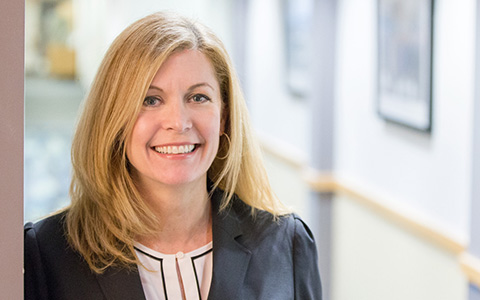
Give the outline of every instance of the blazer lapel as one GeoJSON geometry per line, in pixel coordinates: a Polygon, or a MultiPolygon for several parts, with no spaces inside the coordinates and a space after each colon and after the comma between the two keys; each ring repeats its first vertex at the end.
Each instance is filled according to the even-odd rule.
{"type": "Polygon", "coordinates": [[[104,294],[106,299],[112,300],[127,299],[145,299],[145,297],[138,270],[128,270],[124,269],[108,268],[103,274],[97,275],[97,279],[104,294]]]}
{"type": "Polygon", "coordinates": [[[243,284],[245,276],[251,256],[251,252],[236,240],[242,235],[242,230],[238,216],[233,209],[227,209],[219,214],[218,210],[221,197],[221,192],[215,192],[212,199],[213,245],[213,276],[208,298],[209,300],[226,299],[234,299],[238,298],[239,289],[243,284]]]}

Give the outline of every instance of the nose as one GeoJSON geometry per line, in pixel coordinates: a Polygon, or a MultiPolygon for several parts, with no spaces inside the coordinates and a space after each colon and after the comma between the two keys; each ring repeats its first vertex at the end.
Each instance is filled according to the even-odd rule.
{"type": "Polygon", "coordinates": [[[163,119],[162,121],[164,129],[179,132],[184,132],[189,130],[192,126],[191,118],[189,110],[186,103],[182,100],[170,101],[164,111],[163,119]]]}

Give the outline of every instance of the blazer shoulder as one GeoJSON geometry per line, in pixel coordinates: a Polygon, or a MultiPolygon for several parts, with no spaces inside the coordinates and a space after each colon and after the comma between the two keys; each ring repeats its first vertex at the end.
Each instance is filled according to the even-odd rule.
{"type": "MultiPolygon", "coordinates": [[[[24,258],[24,287],[25,299],[105,299],[104,295],[122,291],[125,296],[131,291],[137,292],[139,288],[131,289],[131,285],[141,286],[140,280],[137,273],[132,272],[133,280],[129,280],[130,286],[121,277],[130,274],[125,270],[107,269],[104,274],[99,275],[94,273],[80,254],[69,245],[65,227],[65,212],[61,212],[34,223],[25,223],[24,258]],[[116,289],[107,289],[103,292],[102,287],[109,287],[112,281],[117,281],[116,289]]],[[[124,297],[111,297],[108,299],[128,299],[124,297]]]]}
{"type": "Polygon", "coordinates": [[[294,283],[295,281],[295,299],[322,299],[322,288],[318,264],[318,255],[314,238],[312,231],[302,219],[296,215],[292,215],[291,219],[294,224],[293,247],[294,283]]]}
{"type": "Polygon", "coordinates": [[[31,239],[33,238],[39,241],[49,241],[61,239],[61,240],[65,239],[65,229],[64,231],[65,218],[66,212],[62,212],[53,215],[34,223],[33,222],[29,222],[24,225],[24,236],[25,240],[31,239]]]}
{"type": "Polygon", "coordinates": [[[52,265],[60,258],[67,247],[63,227],[63,214],[57,214],[34,223],[30,222],[24,225],[24,291],[25,299],[50,299],[54,296],[49,294],[49,282],[51,282],[50,270],[52,265]]]}
{"type": "Polygon", "coordinates": [[[302,218],[295,214],[291,214],[292,223],[294,223],[295,235],[299,236],[304,239],[308,240],[311,243],[315,243],[314,235],[309,227],[302,218]]]}

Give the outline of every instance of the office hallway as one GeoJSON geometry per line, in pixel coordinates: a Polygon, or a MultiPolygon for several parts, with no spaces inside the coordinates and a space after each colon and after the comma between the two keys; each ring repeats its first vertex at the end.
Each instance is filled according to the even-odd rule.
{"type": "Polygon", "coordinates": [[[24,212],[25,221],[35,220],[67,204],[71,170],[70,157],[71,140],[77,116],[77,112],[84,95],[84,91],[76,81],[48,78],[29,78],[25,79],[25,114],[24,195],[25,199],[24,212]]]}

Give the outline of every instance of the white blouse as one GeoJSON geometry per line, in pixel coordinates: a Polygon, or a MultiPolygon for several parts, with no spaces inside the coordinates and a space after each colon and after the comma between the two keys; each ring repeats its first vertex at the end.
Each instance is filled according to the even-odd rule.
{"type": "Polygon", "coordinates": [[[208,244],[188,253],[179,252],[176,254],[164,254],[153,250],[139,243],[135,244],[136,253],[143,266],[139,264],[138,269],[144,292],[147,300],[161,299],[164,300],[173,299],[196,300],[207,299],[212,279],[213,265],[212,241],[208,244]],[[183,287],[184,293],[182,290],[182,283],[183,287]]]}

